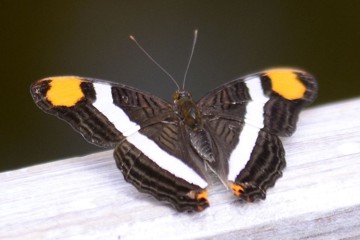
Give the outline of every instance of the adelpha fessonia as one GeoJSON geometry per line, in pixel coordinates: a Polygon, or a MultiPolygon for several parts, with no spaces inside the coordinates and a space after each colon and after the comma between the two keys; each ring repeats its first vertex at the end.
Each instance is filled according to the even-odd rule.
{"type": "Polygon", "coordinates": [[[179,87],[173,95],[173,104],[146,92],[126,85],[88,78],[72,76],[49,77],[38,81],[31,86],[31,94],[37,106],[44,111],[67,122],[89,142],[101,147],[115,147],[114,156],[118,167],[124,176],[125,180],[133,184],[139,191],[148,193],[160,200],[168,202],[179,211],[201,211],[209,206],[207,195],[208,180],[207,169],[212,170],[225,185],[229,187],[236,196],[248,202],[265,198],[267,189],[275,184],[285,166],[285,154],[280,137],[289,136],[294,132],[300,110],[314,100],[317,94],[317,83],[313,76],[303,71],[294,69],[271,69],[233,80],[211,91],[195,103],[190,93],[179,87]]]}

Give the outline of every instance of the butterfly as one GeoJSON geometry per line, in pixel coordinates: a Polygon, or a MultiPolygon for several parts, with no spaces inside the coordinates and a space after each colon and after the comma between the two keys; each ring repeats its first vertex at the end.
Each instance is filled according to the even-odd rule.
{"type": "Polygon", "coordinates": [[[237,197],[248,202],[252,202],[258,199],[265,199],[267,189],[275,184],[276,180],[282,176],[282,172],[286,164],[284,148],[279,137],[289,136],[295,131],[299,113],[302,108],[314,101],[317,94],[317,82],[312,75],[302,70],[275,68],[242,77],[226,83],[211,91],[195,103],[188,91],[178,88],[172,96],[173,104],[154,95],[127,85],[89,78],[74,76],[49,77],[33,83],[30,90],[35,103],[40,109],[67,122],[89,142],[101,147],[113,147],[115,160],[126,181],[135,186],[139,191],[150,194],[159,200],[167,202],[179,211],[202,211],[210,205],[207,194],[208,182],[208,171],[212,171],[237,197]]]}

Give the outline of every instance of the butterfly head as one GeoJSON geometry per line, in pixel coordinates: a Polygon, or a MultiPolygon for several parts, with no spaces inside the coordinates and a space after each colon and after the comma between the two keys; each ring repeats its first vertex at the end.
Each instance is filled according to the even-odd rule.
{"type": "Polygon", "coordinates": [[[186,100],[191,100],[192,102],[192,97],[191,93],[183,90],[176,90],[172,96],[173,99],[175,104],[177,104],[180,100],[180,102],[186,100]]]}

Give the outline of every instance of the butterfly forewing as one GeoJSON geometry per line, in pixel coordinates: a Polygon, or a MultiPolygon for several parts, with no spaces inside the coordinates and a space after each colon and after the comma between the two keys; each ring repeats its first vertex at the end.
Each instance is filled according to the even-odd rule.
{"type": "Polygon", "coordinates": [[[95,107],[93,103],[96,102],[96,94],[92,82],[81,78],[69,76],[71,77],[58,77],[42,79],[32,85],[30,90],[33,98],[37,106],[44,111],[61,119],[67,122],[87,140],[91,143],[101,147],[110,147],[114,146],[124,139],[123,134],[117,129],[113,123],[109,122],[108,118],[100,111],[95,107]]]}

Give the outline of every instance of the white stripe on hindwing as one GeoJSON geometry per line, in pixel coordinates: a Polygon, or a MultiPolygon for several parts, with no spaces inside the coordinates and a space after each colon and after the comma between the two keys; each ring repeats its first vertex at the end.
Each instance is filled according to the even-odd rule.
{"type": "Polygon", "coordinates": [[[260,129],[264,127],[264,105],[270,99],[264,95],[263,89],[261,83],[261,79],[257,77],[248,78],[244,82],[248,89],[252,101],[248,102],[246,109],[246,113],[244,117],[245,123],[241,132],[239,136],[239,142],[235,148],[232,152],[230,156],[229,163],[229,169],[228,180],[233,182],[250,159],[251,154],[255,146],[258,136],[260,129]]]}
{"type": "Polygon", "coordinates": [[[207,186],[207,182],[200,177],[195,171],[185,164],[180,160],[169,154],[160,148],[155,142],[148,138],[144,135],[138,132],[126,138],[128,141],[135,146],[154,162],[162,168],[168,171],[176,176],[181,178],[189,182],[204,188],[207,186]]]}
{"type": "Polygon", "coordinates": [[[118,130],[125,136],[127,140],[161,168],[190,183],[197,185],[202,188],[204,188],[208,185],[206,181],[199,176],[196,172],[179,159],[169,154],[163,150],[153,141],[139,132],[140,126],[134,122],[133,123],[122,109],[114,104],[110,85],[102,83],[93,83],[94,89],[96,93],[96,100],[93,104],[109,121],[113,123],[117,130],[118,130]]]}

